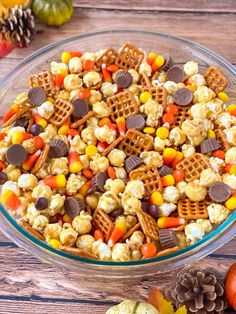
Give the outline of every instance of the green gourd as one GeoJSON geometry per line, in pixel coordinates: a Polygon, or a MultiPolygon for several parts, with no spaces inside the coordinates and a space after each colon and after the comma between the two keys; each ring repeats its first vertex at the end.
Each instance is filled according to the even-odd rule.
{"type": "Polygon", "coordinates": [[[53,26],[59,26],[70,20],[71,17],[73,12],[73,6],[71,0],[34,0],[32,5],[32,9],[35,16],[43,23],[53,26]]]}

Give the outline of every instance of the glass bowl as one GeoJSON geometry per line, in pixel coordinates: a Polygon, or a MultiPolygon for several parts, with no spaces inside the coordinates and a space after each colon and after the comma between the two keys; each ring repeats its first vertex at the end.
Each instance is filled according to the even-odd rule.
{"type": "MultiPolygon", "coordinates": [[[[216,66],[222,70],[229,82],[227,89],[230,98],[236,98],[234,91],[236,91],[236,72],[233,66],[224,59],[211,51],[197,44],[177,37],[159,33],[130,30],[113,30],[79,35],[56,42],[37,51],[24,60],[0,82],[0,115],[2,116],[20,92],[27,91],[28,87],[28,79],[29,75],[50,68],[50,62],[54,60],[59,60],[61,51],[80,50],[84,52],[89,51],[95,51],[111,47],[118,49],[121,46],[126,42],[130,43],[142,48],[147,52],[156,51],[160,54],[168,52],[173,58],[175,63],[182,64],[190,60],[194,60],[199,63],[200,73],[205,73],[207,66],[216,66]]],[[[234,235],[236,231],[235,221],[236,217],[236,212],[232,212],[228,219],[201,240],[192,245],[174,253],[156,258],[129,262],[110,262],[80,258],[57,250],[40,241],[19,226],[16,220],[8,213],[7,209],[0,205],[0,226],[1,230],[4,234],[18,245],[22,247],[42,260],[77,272],[81,275],[89,276],[116,277],[131,277],[148,275],[169,270],[197,260],[209,254],[230,240],[234,235]]]]}

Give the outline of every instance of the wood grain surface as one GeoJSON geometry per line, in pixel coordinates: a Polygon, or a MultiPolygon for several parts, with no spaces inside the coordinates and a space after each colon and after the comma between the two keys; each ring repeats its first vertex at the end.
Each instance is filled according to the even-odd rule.
{"type": "MultiPolygon", "coordinates": [[[[116,1],[106,0],[96,1],[74,0],[75,9],[74,14],[70,22],[60,28],[37,25],[38,35],[37,32],[28,48],[15,50],[8,56],[0,60],[0,78],[2,78],[24,58],[39,48],[66,37],[85,32],[109,29],[122,29],[127,28],[149,30],[172,34],[186,38],[204,45],[228,59],[231,63],[236,64],[235,44],[236,40],[236,1],[184,0],[185,1],[166,0],[158,1],[154,0],[138,1],[132,0],[128,1],[122,0],[116,1]]],[[[143,277],[138,279],[96,279],[92,277],[82,278],[80,274],[60,269],[39,260],[17,246],[0,233],[0,314],[10,313],[19,314],[63,314],[67,313],[74,314],[103,314],[110,306],[127,298],[133,298],[141,300],[145,300],[151,288],[158,287],[164,290],[171,288],[178,271],[177,270],[160,275],[143,277]]],[[[227,268],[236,260],[236,238],[208,257],[196,262],[197,266],[205,269],[210,267],[219,273],[223,280],[227,268]]]]}

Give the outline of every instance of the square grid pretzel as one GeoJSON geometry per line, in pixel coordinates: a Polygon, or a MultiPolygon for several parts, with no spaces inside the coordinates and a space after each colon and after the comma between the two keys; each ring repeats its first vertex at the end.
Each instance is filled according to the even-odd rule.
{"type": "Polygon", "coordinates": [[[190,199],[186,198],[178,201],[178,213],[179,217],[183,218],[187,220],[194,219],[201,219],[208,218],[209,215],[207,209],[211,202],[207,200],[205,200],[198,202],[191,201],[190,199]]]}
{"type": "Polygon", "coordinates": [[[143,91],[147,91],[152,95],[152,99],[158,103],[158,104],[162,105],[164,111],[166,109],[167,101],[167,92],[165,88],[166,87],[160,86],[157,87],[145,87],[143,91]]]}
{"type": "Polygon", "coordinates": [[[213,67],[209,67],[207,72],[204,75],[205,81],[206,79],[207,86],[211,88],[216,94],[223,91],[226,87],[228,82],[227,80],[222,73],[218,68],[211,66],[213,67]]]}
{"type": "Polygon", "coordinates": [[[97,208],[94,213],[93,218],[93,223],[104,235],[107,242],[114,228],[113,223],[107,214],[102,210],[97,208]]]}
{"type": "Polygon", "coordinates": [[[43,87],[45,91],[49,97],[53,97],[55,93],[56,92],[53,78],[53,74],[49,71],[44,71],[37,74],[34,74],[29,77],[29,86],[31,87],[35,87],[39,86],[43,87]]]}
{"type": "Polygon", "coordinates": [[[127,43],[126,43],[119,52],[119,53],[116,59],[116,66],[117,64],[119,68],[124,70],[128,70],[132,68],[136,70],[138,70],[141,63],[145,55],[143,51],[140,50],[136,47],[127,43]]]}
{"type": "Polygon", "coordinates": [[[137,210],[137,216],[143,232],[146,236],[146,237],[155,241],[158,241],[159,238],[158,233],[158,228],[155,219],[148,214],[142,210],[137,210]]]}
{"type": "Polygon", "coordinates": [[[139,81],[138,83],[143,86],[150,87],[152,86],[151,82],[148,76],[144,73],[142,73],[141,75],[140,73],[139,81]]]}
{"type": "Polygon", "coordinates": [[[176,116],[175,114],[175,120],[173,124],[172,123],[171,128],[177,127],[181,127],[183,122],[187,119],[188,119],[190,115],[189,112],[190,106],[177,106],[178,108],[178,112],[176,116]]]}
{"type": "Polygon", "coordinates": [[[106,49],[102,55],[97,59],[96,64],[97,67],[101,67],[102,64],[110,65],[111,64],[115,64],[115,62],[117,57],[117,53],[113,48],[109,48],[107,49],[106,49]]]}
{"type": "Polygon", "coordinates": [[[153,144],[153,140],[151,136],[142,133],[138,131],[133,129],[129,129],[126,133],[123,139],[118,146],[119,149],[124,151],[127,157],[134,155],[138,155],[144,151],[148,151],[152,148],[153,144]]]}
{"type": "Polygon", "coordinates": [[[69,118],[72,113],[74,109],[74,105],[72,103],[59,99],[57,99],[54,104],[54,108],[55,110],[49,121],[56,126],[59,127],[69,118]]]}
{"type": "Polygon", "coordinates": [[[187,158],[183,159],[179,164],[177,164],[176,168],[179,169],[183,170],[185,174],[185,180],[186,182],[190,182],[196,179],[199,179],[202,171],[205,169],[211,168],[210,167],[210,165],[208,161],[204,155],[200,153],[196,153],[187,158]]]}
{"type": "Polygon", "coordinates": [[[112,110],[111,119],[115,122],[117,118],[122,117],[126,119],[127,118],[131,115],[135,114],[138,112],[138,108],[137,104],[133,95],[129,90],[122,92],[110,97],[107,99],[107,103],[111,110],[112,110]]]}
{"type": "Polygon", "coordinates": [[[154,190],[162,191],[162,186],[160,176],[158,172],[157,168],[155,168],[145,165],[131,171],[129,175],[131,180],[140,180],[142,181],[144,185],[145,191],[144,197],[146,197],[150,195],[154,190]]]}

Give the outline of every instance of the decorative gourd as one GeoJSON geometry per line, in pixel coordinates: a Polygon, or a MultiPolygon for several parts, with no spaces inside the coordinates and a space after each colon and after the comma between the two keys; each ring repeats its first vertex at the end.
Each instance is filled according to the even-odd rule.
{"type": "Polygon", "coordinates": [[[159,312],[155,307],[150,304],[146,303],[142,303],[132,300],[125,300],[119,304],[110,308],[106,313],[107,314],[145,314],[159,314],[159,312]]]}
{"type": "Polygon", "coordinates": [[[73,6],[71,0],[34,0],[32,5],[32,9],[35,16],[43,23],[53,26],[59,26],[70,20],[71,17],[73,12],[73,6]]]}

